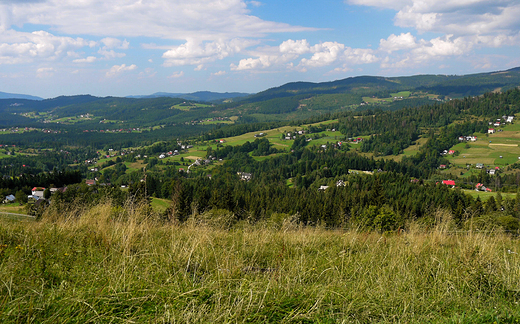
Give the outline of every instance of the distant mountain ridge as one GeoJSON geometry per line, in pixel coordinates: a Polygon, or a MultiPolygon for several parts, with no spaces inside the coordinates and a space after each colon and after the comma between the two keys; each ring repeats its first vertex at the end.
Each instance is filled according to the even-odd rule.
{"type": "MultiPolygon", "coordinates": [[[[25,126],[35,124],[39,120],[43,123],[43,117],[34,117],[44,111],[53,115],[46,123],[61,118],[92,114],[96,119],[77,122],[92,128],[106,127],[104,119],[120,127],[118,123],[135,127],[187,123],[196,124],[203,120],[212,122],[233,120],[240,123],[273,122],[284,120],[300,120],[322,114],[351,110],[364,110],[374,108],[393,110],[409,107],[416,107],[450,99],[481,95],[491,91],[504,91],[520,86],[520,68],[514,68],[509,70],[467,75],[420,75],[399,77],[359,76],[338,80],[318,83],[306,82],[292,82],[254,94],[234,93],[218,93],[207,91],[201,91],[188,94],[158,92],[149,96],[117,97],[97,97],[89,95],[63,96],[44,100],[14,99],[0,99],[0,125],[14,125],[25,126]]],[[[72,124],[66,127],[77,127],[72,124]]]]}
{"type": "Polygon", "coordinates": [[[358,76],[337,80],[317,83],[309,82],[293,82],[265,90],[245,98],[242,102],[258,102],[276,98],[292,97],[302,95],[334,94],[352,92],[363,93],[363,92],[386,91],[418,90],[458,98],[456,97],[474,96],[498,89],[506,90],[511,88],[520,86],[520,67],[515,67],[507,70],[463,75],[420,75],[397,77],[367,76],[358,76]]]}
{"type": "Polygon", "coordinates": [[[202,101],[210,102],[215,101],[220,101],[228,99],[240,98],[245,97],[251,95],[247,93],[231,92],[222,93],[207,91],[198,91],[191,93],[177,93],[157,92],[153,94],[149,95],[133,96],[127,96],[127,98],[147,99],[154,98],[164,97],[179,98],[187,100],[202,101]]]}
{"type": "Polygon", "coordinates": [[[19,99],[38,100],[42,100],[44,99],[36,96],[27,95],[23,94],[17,94],[2,92],[0,92],[0,99],[19,99]]]}

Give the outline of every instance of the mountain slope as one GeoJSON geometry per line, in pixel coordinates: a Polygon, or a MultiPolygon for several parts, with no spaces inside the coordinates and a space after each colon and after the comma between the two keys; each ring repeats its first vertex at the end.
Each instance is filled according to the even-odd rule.
{"type": "Polygon", "coordinates": [[[44,99],[36,96],[27,95],[23,94],[16,94],[10,93],[0,92],[0,99],[21,99],[38,100],[42,100],[44,99]]]}

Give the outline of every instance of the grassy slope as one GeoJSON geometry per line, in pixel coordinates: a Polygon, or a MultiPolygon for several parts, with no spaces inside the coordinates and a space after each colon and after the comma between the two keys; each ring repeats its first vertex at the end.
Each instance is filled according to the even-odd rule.
{"type": "Polygon", "coordinates": [[[153,323],[192,322],[312,323],[319,322],[404,322],[408,323],[447,322],[484,323],[508,319],[512,322],[519,319],[520,259],[515,252],[520,252],[520,241],[501,235],[444,234],[442,227],[427,233],[414,229],[403,235],[384,236],[374,233],[331,231],[318,228],[299,228],[287,222],[280,228],[265,226],[240,225],[230,230],[216,229],[206,224],[224,225],[229,217],[224,211],[193,219],[184,225],[162,225],[144,217],[141,210],[129,208],[126,216],[119,219],[108,205],[100,205],[68,221],[19,222],[0,220],[0,296],[0,323],[22,322],[75,323],[133,322],[153,323]]]}

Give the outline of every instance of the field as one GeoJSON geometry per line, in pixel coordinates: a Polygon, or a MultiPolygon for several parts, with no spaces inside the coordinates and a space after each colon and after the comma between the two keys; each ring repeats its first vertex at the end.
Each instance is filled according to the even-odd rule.
{"type": "MultiPolygon", "coordinates": [[[[160,223],[153,215],[146,216],[140,207],[129,207],[126,213],[118,215],[109,204],[101,204],[89,210],[72,211],[70,216],[46,214],[40,222],[24,222],[0,219],[0,322],[5,323],[175,323],[179,322],[228,323],[325,323],[346,322],[369,323],[424,323],[437,322],[468,323],[516,323],[520,318],[520,241],[497,232],[492,235],[450,232],[449,218],[427,232],[413,223],[404,234],[396,235],[302,227],[275,215],[270,222],[260,224],[234,223],[232,215],[224,211],[216,211],[194,216],[185,224],[160,223]]],[[[444,219],[446,215],[439,214],[436,219],[444,219]]]]}
{"type": "Polygon", "coordinates": [[[468,164],[475,166],[478,163],[482,163],[486,166],[493,167],[497,166],[502,167],[512,164],[518,161],[520,156],[520,125],[513,124],[505,126],[501,131],[494,134],[475,134],[478,138],[477,142],[460,143],[451,148],[451,149],[459,152],[458,156],[449,156],[448,158],[452,164],[465,167],[468,164]]]}
{"type": "Polygon", "coordinates": [[[172,106],[172,108],[173,108],[181,110],[188,111],[192,109],[201,108],[210,107],[211,105],[195,103],[187,102],[179,104],[172,106]]]}

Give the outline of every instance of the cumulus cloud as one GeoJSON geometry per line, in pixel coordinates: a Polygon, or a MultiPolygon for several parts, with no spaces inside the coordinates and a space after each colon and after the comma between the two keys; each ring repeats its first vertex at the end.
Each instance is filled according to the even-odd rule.
{"type": "Polygon", "coordinates": [[[100,53],[103,57],[104,55],[104,59],[111,60],[109,59],[120,58],[124,57],[127,55],[124,53],[120,53],[116,52],[113,50],[108,50],[104,47],[98,50],[99,55],[100,53]]]}
{"type": "Polygon", "coordinates": [[[432,0],[345,0],[349,4],[369,6],[391,9],[397,11],[395,18],[395,25],[402,27],[411,27],[420,32],[434,32],[452,34],[456,36],[481,35],[507,35],[516,34],[520,28],[518,17],[520,13],[520,3],[516,0],[462,0],[456,1],[432,0]]]}
{"type": "Polygon", "coordinates": [[[112,77],[126,71],[131,71],[136,69],[138,67],[134,64],[130,65],[131,66],[126,66],[126,64],[121,64],[123,65],[115,65],[111,67],[109,71],[107,71],[106,76],[108,77],[112,77]]]}
{"type": "Polygon", "coordinates": [[[325,43],[318,44],[312,47],[311,52],[314,52],[313,56],[309,59],[303,58],[300,63],[300,66],[305,69],[307,67],[319,67],[323,66],[328,65],[336,61],[343,51],[346,45],[335,42],[323,42],[325,43]]]}
{"type": "Polygon", "coordinates": [[[89,56],[86,58],[73,60],[74,63],[92,63],[96,61],[97,59],[97,58],[93,56],[89,56]]]}
{"type": "Polygon", "coordinates": [[[38,31],[30,33],[25,33],[13,31],[4,31],[0,37],[0,64],[6,64],[27,63],[38,59],[53,60],[69,56],[74,56],[74,51],[80,48],[93,45],[92,43],[81,38],[76,38],[55,36],[45,31],[38,31]]]}
{"type": "MultiPolygon", "coordinates": [[[[307,40],[290,40],[282,42],[278,47],[267,47],[255,53],[257,57],[252,57],[240,60],[238,65],[231,64],[231,71],[267,69],[274,66],[279,68],[282,67],[290,69],[295,69],[304,72],[311,68],[317,68],[335,64],[343,64],[352,65],[373,63],[379,60],[373,49],[367,49],[351,48],[337,42],[324,42],[311,46],[307,40]],[[309,57],[300,58],[307,54],[313,54],[309,57]],[[299,62],[294,61],[299,60],[299,62]]],[[[341,69],[350,69],[347,67],[341,69]]]]}
{"type": "Polygon", "coordinates": [[[116,38],[108,37],[101,40],[101,43],[103,43],[107,49],[111,48],[124,49],[128,49],[129,47],[129,42],[125,40],[123,41],[120,40],[116,38]]]}
{"type": "Polygon", "coordinates": [[[395,51],[404,50],[408,50],[417,47],[416,38],[410,33],[405,33],[407,34],[401,33],[403,34],[397,35],[391,34],[386,40],[381,38],[379,49],[386,52],[390,53],[395,51]]]}
{"type": "Polygon", "coordinates": [[[225,40],[220,40],[212,42],[203,42],[193,39],[189,39],[186,43],[171,49],[164,53],[162,57],[165,59],[164,66],[171,66],[194,65],[199,66],[211,62],[225,58],[241,51],[242,49],[258,43],[257,41],[239,39],[225,40]]]}
{"type": "Polygon", "coordinates": [[[301,40],[297,40],[295,41],[290,39],[288,40],[283,42],[279,47],[281,53],[297,54],[299,55],[307,53],[311,50],[310,49],[309,43],[305,39],[301,40]]]}
{"type": "Polygon", "coordinates": [[[167,77],[170,78],[180,78],[184,76],[184,71],[179,71],[181,72],[175,72],[169,76],[167,77]]]}
{"type": "Polygon", "coordinates": [[[462,56],[471,51],[474,46],[474,42],[463,37],[453,38],[453,35],[449,35],[435,38],[430,40],[421,39],[417,41],[405,35],[401,34],[403,37],[392,35],[386,40],[381,40],[380,45],[381,50],[390,53],[394,51],[407,50],[402,53],[392,55],[392,57],[388,56],[383,60],[381,66],[384,68],[392,68],[415,67],[426,64],[436,60],[442,59],[449,56],[453,57],[462,56]],[[403,42],[403,39],[408,40],[403,42]]]}
{"type": "Polygon", "coordinates": [[[214,73],[210,74],[213,76],[221,76],[226,74],[226,71],[219,71],[214,73]]]}

